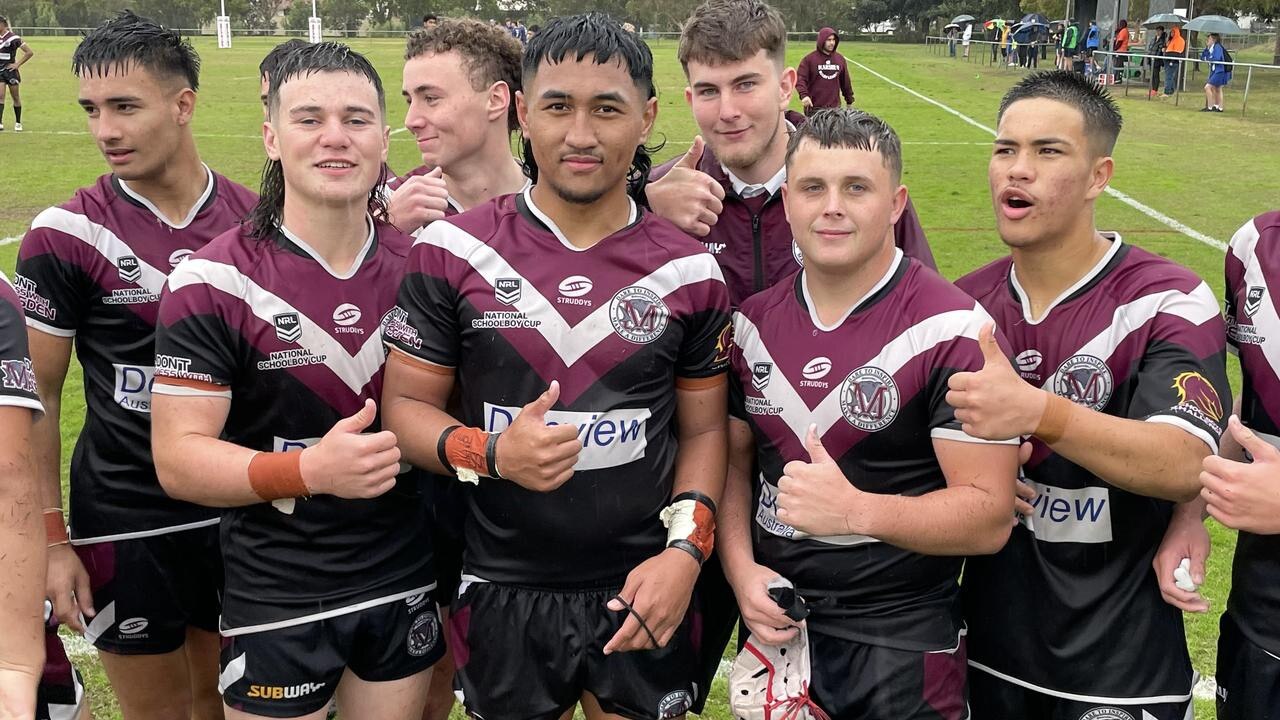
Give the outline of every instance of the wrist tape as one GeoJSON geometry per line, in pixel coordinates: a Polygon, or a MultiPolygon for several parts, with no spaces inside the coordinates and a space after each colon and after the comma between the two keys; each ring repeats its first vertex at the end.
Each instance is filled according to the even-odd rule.
{"type": "Polygon", "coordinates": [[[714,547],[715,516],[716,510],[715,503],[708,497],[694,490],[677,495],[668,507],[661,511],[660,518],[668,531],[667,548],[678,548],[687,552],[701,564],[709,557],[714,547]]]}

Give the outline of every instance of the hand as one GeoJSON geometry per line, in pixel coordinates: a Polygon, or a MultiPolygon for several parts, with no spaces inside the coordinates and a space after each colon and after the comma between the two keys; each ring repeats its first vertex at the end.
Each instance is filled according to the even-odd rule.
{"type": "Polygon", "coordinates": [[[62,544],[48,548],[46,591],[46,596],[53,604],[53,611],[59,622],[80,634],[86,630],[82,617],[90,619],[96,615],[90,584],[90,578],[81,560],[70,545],[62,544]]]}
{"type": "Polygon", "coordinates": [[[825,449],[817,435],[815,425],[810,425],[806,435],[805,444],[812,462],[794,461],[787,463],[778,484],[779,492],[776,502],[778,518],[799,530],[817,536],[864,534],[865,521],[859,521],[858,516],[866,513],[865,494],[851,484],[825,449]]]}
{"type": "MultiPolygon", "coordinates": [[[[1037,493],[1033,486],[1028,483],[1019,476],[1016,480],[1014,502],[1015,512],[1021,516],[1032,516],[1036,509],[1030,504],[1037,498],[1037,493]]],[[[1025,466],[1030,460],[1033,445],[1029,442],[1025,442],[1020,445],[1019,452],[1019,466],[1025,466]]],[[[1014,524],[1017,524],[1018,517],[1014,517],[1014,524]]]]}
{"type": "Polygon", "coordinates": [[[635,616],[640,616],[660,647],[665,647],[685,617],[700,566],[690,554],[677,548],[667,548],[661,553],[643,562],[629,573],[622,589],[618,594],[635,612],[628,612],[623,604],[615,598],[607,603],[608,610],[628,613],[621,627],[602,649],[605,655],[615,652],[655,649],[649,636],[635,616]]]}
{"type": "Polygon", "coordinates": [[[801,98],[801,102],[804,109],[807,110],[812,109],[813,103],[810,97],[806,96],[801,98]]]}
{"type": "Polygon", "coordinates": [[[503,477],[527,489],[538,492],[549,492],[559,487],[571,477],[582,446],[578,438],[578,427],[571,425],[547,425],[546,414],[558,400],[560,393],[559,381],[553,381],[545,392],[532,402],[524,406],[508,428],[500,436],[495,449],[497,469],[503,477]]]}
{"type": "Polygon", "coordinates": [[[979,342],[985,361],[981,371],[956,373],[950,379],[946,402],[954,408],[956,417],[962,424],[963,431],[970,436],[990,440],[1006,440],[1034,434],[1049,400],[1045,392],[1029,384],[1018,375],[996,342],[993,323],[987,323],[980,332],[979,342]]]}
{"type": "Polygon", "coordinates": [[[645,186],[646,197],[653,212],[671,222],[685,232],[696,237],[704,237],[709,234],[723,209],[724,190],[720,183],[709,175],[698,170],[698,164],[704,152],[704,141],[700,135],[694,138],[691,148],[662,178],[645,186]]]}
{"type": "Polygon", "coordinates": [[[1211,539],[1201,519],[1198,502],[1192,502],[1176,507],[1163,539],[1153,559],[1153,567],[1162,596],[1166,603],[1185,612],[1202,613],[1209,611],[1209,603],[1199,591],[1178,588],[1174,572],[1184,559],[1190,558],[1190,573],[1192,582],[1199,586],[1205,582],[1205,564],[1211,549],[1211,539]]]}
{"type": "Polygon", "coordinates": [[[372,498],[382,495],[395,485],[401,456],[395,435],[388,430],[366,435],[362,433],[376,420],[377,411],[375,401],[366,398],[364,407],[353,416],[339,420],[317,444],[302,451],[300,466],[303,481],[311,494],[328,494],[347,499],[372,498]]]}
{"type": "Polygon", "coordinates": [[[1252,456],[1253,463],[1238,462],[1212,455],[1205,458],[1200,478],[1203,486],[1201,496],[1207,504],[1209,514],[1227,527],[1265,535],[1280,534],[1280,481],[1276,473],[1280,472],[1280,452],[1243,425],[1236,414],[1229,419],[1227,431],[1240,446],[1252,456]]]}
{"type": "Polygon", "coordinates": [[[781,645],[794,638],[801,624],[787,617],[781,608],[767,592],[768,583],[780,576],[775,571],[756,563],[752,563],[740,571],[731,575],[726,567],[726,574],[733,589],[742,618],[750,631],[753,639],[767,645],[781,645]]]}
{"type": "Polygon", "coordinates": [[[444,218],[447,211],[449,194],[439,166],[424,175],[409,177],[394,191],[388,204],[388,214],[392,224],[405,233],[412,233],[432,222],[444,218]]]}

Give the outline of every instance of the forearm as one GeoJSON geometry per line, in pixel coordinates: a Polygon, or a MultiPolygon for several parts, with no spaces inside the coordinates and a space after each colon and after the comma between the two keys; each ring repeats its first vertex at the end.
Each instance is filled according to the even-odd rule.
{"type": "Polygon", "coordinates": [[[1202,441],[1179,428],[1165,423],[1118,418],[1072,403],[1068,409],[1067,422],[1060,439],[1049,445],[1053,450],[1112,485],[1135,494],[1181,502],[1192,499],[1199,491],[1201,464],[1210,448],[1202,441]]]}
{"type": "Polygon", "coordinates": [[[249,479],[249,464],[257,452],[217,438],[195,433],[167,434],[155,436],[153,447],[157,474],[163,488],[171,497],[210,507],[238,507],[256,504],[265,501],[254,491],[249,479]]]}
{"type": "Polygon", "coordinates": [[[718,505],[724,490],[727,465],[727,433],[722,427],[714,430],[705,430],[694,435],[680,435],[675,462],[675,474],[672,497],[690,491],[700,493],[712,499],[718,505]]]}
{"type": "Polygon", "coordinates": [[[1002,511],[1001,503],[989,492],[974,486],[952,486],[919,496],[862,494],[864,508],[847,510],[852,517],[860,515],[865,519],[852,525],[857,533],[868,535],[886,543],[921,554],[945,556],[990,554],[999,550],[1006,538],[1012,510],[1002,511]],[[998,544],[992,538],[1000,538],[998,544]]]}
{"type": "Polygon", "coordinates": [[[730,440],[730,452],[724,486],[719,506],[716,537],[717,547],[726,576],[732,576],[736,569],[754,562],[751,533],[752,467],[754,455],[751,445],[751,431],[739,420],[730,420],[729,436],[730,440]]]}
{"type": "Polygon", "coordinates": [[[29,674],[33,684],[40,676],[44,654],[42,623],[43,600],[45,596],[46,542],[41,513],[40,495],[26,450],[26,437],[18,438],[8,437],[13,443],[0,460],[0,504],[6,519],[0,526],[0,576],[4,577],[5,591],[0,594],[0,651],[0,670],[29,674]]]}
{"type": "Polygon", "coordinates": [[[385,428],[395,434],[404,459],[412,465],[432,472],[451,475],[452,471],[445,467],[441,461],[438,450],[438,440],[447,427],[463,424],[443,409],[428,402],[405,396],[385,396],[383,415],[385,428]]]}
{"type": "Polygon", "coordinates": [[[38,499],[42,508],[63,508],[61,480],[60,396],[52,395],[47,397],[42,395],[43,416],[33,423],[31,433],[31,459],[32,471],[38,491],[38,499]]]}

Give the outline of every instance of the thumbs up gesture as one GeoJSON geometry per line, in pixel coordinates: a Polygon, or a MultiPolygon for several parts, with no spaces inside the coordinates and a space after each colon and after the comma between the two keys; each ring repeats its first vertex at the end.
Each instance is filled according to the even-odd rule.
{"type": "Polygon", "coordinates": [[[1244,426],[1238,417],[1234,415],[1229,420],[1227,433],[1252,457],[1252,462],[1238,462],[1214,455],[1205,458],[1203,464],[1201,497],[1205,500],[1209,514],[1223,524],[1231,528],[1259,534],[1280,534],[1280,451],[1244,426]]]}
{"type": "Polygon", "coordinates": [[[523,407],[512,423],[499,437],[495,451],[497,470],[505,478],[533,491],[546,492],[556,489],[571,477],[582,446],[578,438],[578,427],[571,425],[547,425],[546,416],[559,399],[560,389],[558,382],[554,380],[545,392],[533,401],[523,407]]]}
{"type": "Polygon", "coordinates": [[[1045,392],[1031,385],[1019,376],[998,344],[995,335],[994,323],[989,323],[980,330],[979,343],[984,361],[981,371],[956,373],[949,380],[949,391],[946,396],[946,402],[955,409],[955,416],[962,424],[963,431],[970,436],[990,440],[1005,440],[1033,434],[1039,425],[1049,398],[1045,392]]]}
{"type": "Polygon", "coordinates": [[[845,476],[817,436],[816,426],[811,425],[806,433],[805,446],[811,462],[795,461],[788,462],[778,483],[777,512],[779,519],[801,531],[818,536],[866,534],[864,493],[856,488],[845,476]]]}
{"type": "Polygon", "coordinates": [[[646,197],[653,212],[677,225],[681,230],[695,237],[706,237],[716,223],[723,208],[724,189],[718,181],[698,169],[705,147],[701,135],[695,137],[689,151],[660,179],[646,186],[646,197]]]}
{"type": "Polygon", "coordinates": [[[448,207],[449,194],[440,166],[423,175],[407,177],[393,193],[388,204],[388,214],[392,224],[405,233],[413,233],[428,224],[445,217],[448,207]]]}
{"type": "Polygon", "coordinates": [[[317,444],[302,451],[300,469],[304,483],[312,494],[328,494],[350,499],[378,497],[394,487],[399,470],[400,453],[395,435],[389,431],[364,434],[377,418],[377,407],[373,400],[367,399],[361,410],[349,417],[339,420],[317,444]]]}

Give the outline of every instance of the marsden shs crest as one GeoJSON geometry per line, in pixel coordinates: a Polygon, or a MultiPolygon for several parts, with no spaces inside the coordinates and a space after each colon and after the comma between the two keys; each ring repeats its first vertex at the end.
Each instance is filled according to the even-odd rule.
{"type": "Polygon", "coordinates": [[[1081,354],[1073,356],[1062,363],[1053,377],[1053,393],[1099,412],[1107,405],[1113,393],[1114,383],[1111,371],[1104,361],[1094,356],[1081,354]]]}
{"type": "Polygon", "coordinates": [[[900,393],[891,375],[877,367],[865,366],[855,370],[848,375],[840,387],[840,405],[843,416],[852,425],[869,433],[883,429],[893,422],[900,409],[900,393]]]}
{"type": "Polygon", "coordinates": [[[609,308],[609,318],[616,333],[628,341],[637,344],[649,343],[661,336],[669,323],[670,311],[664,301],[654,292],[646,288],[638,286],[631,286],[622,289],[612,298],[609,308]]]}

